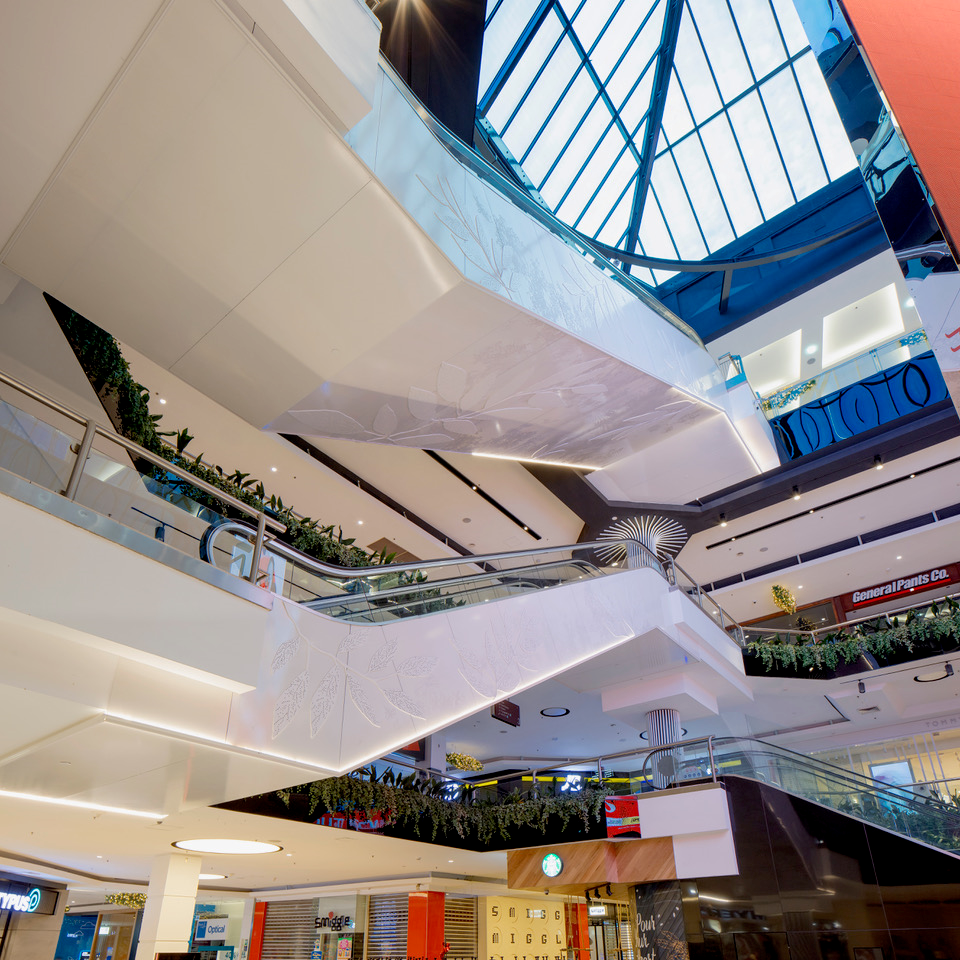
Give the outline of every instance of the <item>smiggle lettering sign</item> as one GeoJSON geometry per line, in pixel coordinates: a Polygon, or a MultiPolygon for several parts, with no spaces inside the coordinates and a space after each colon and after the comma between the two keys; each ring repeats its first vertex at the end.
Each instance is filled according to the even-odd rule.
{"type": "Polygon", "coordinates": [[[14,893],[0,893],[0,910],[10,910],[19,912],[30,913],[34,912],[37,908],[40,902],[41,892],[38,888],[31,888],[26,895],[22,895],[14,893]]]}

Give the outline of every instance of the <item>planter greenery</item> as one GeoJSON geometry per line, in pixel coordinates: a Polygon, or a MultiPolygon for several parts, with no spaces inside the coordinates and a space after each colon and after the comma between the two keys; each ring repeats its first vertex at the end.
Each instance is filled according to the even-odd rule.
{"type": "MultiPolygon", "coordinates": [[[[332,524],[324,526],[317,520],[299,515],[279,497],[267,494],[261,482],[238,469],[228,474],[220,466],[204,464],[202,453],[194,457],[186,454],[186,448],[194,438],[186,429],[165,432],[158,429],[161,415],[149,413],[149,389],[134,380],[118,343],[110,334],[48,296],[47,301],[83,369],[120,434],[202,480],[259,510],[264,509],[288,527],[280,539],[312,557],[344,567],[374,565],[392,562],[396,554],[382,552],[371,555],[356,545],[354,538],[343,538],[342,529],[332,524]],[[164,442],[165,437],[175,438],[172,443],[164,442]]],[[[187,506],[191,502],[226,516],[232,516],[226,505],[183,480],[156,467],[140,464],[141,470],[154,481],[164,499],[187,506]]]]}
{"type": "Polygon", "coordinates": [[[960,639],[960,604],[954,598],[944,598],[927,606],[908,611],[905,615],[880,617],[831,633],[806,639],[794,636],[782,637],[778,634],[771,639],[748,642],[746,650],[760,657],[768,672],[776,666],[797,670],[802,667],[835,669],[840,663],[854,663],[866,653],[881,661],[899,652],[910,652],[926,643],[960,639]]]}
{"type": "Polygon", "coordinates": [[[371,768],[365,768],[357,773],[318,781],[285,791],[278,791],[277,796],[288,806],[296,796],[306,796],[310,816],[321,808],[325,812],[379,811],[390,824],[409,829],[418,837],[431,840],[455,838],[485,845],[494,840],[509,842],[528,829],[543,834],[560,832],[578,821],[586,831],[603,822],[605,797],[611,792],[603,787],[560,796],[538,797],[516,793],[493,800],[478,799],[473,789],[465,788],[458,799],[449,799],[452,782],[433,778],[419,779],[417,772],[397,777],[388,769],[379,778],[371,768]]]}

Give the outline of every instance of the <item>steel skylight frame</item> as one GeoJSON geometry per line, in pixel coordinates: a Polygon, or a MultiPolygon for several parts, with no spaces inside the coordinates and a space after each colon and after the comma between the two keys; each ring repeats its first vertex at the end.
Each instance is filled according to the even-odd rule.
{"type": "MultiPolygon", "coordinates": [[[[536,199],[586,236],[628,253],[666,260],[702,260],[854,167],[853,153],[836,161],[837,149],[850,149],[837,119],[815,118],[805,95],[816,61],[789,0],[707,0],[606,0],[538,0],[511,44],[500,42],[502,62],[484,68],[490,79],[480,93],[478,116],[491,144],[536,199]],[[729,42],[722,55],[737,67],[724,73],[709,57],[719,41],[703,38],[704,19],[716,27],[718,10],[729,42]],[[609,90],[626,58],[651,49],[625,96],[609,90]],[[669,95],[684,113],[679,132],[669,138],[663,120],[669,95]],[[558,118],[575,86],[586,80],[594,91],[579,89],[573,114],[558,133],[558,118]],[[818,135],[842,136],[843,147],[832,144],[833,170],[818,135]],[[547,143],[552,154],[548,163],[527,165],[532,152],[547,143]],[[775,96],[791,110],[789,122],[773,116],[775,96]],[[713,156],[708,139],[724,143],[727,157],[713,156]],[[606,44],[604,68],[595,62],[600,44],[606,44]],[[581,132],[593,139],[589,145],[574,142],[581,132]],[[630,31],[624,32],[624,16],[634,14],[630,31]],[[678,70],[676,51],[681,43],[685,56],[678,70]],[[739,17],[750,15],[748,37],[739,17]],[[562,182],[550,180],[564,163],[562,182]],[[608,46],[618,37],[622,38],[612,55],[608,46]],[[529,61],[539,44],[541,61],[529,61]],[[736,75],[738,87],[731,92],[730,75],[736,75]],[[718,105],[705,113],[703,105],[711,100],[718,105]],[[745,138],[750,123],[759,128],[745,138]],[[602,5],[605,19],[593,16],[602,5]],[[703,62],[698,74],[690,65],[703,62]],[[691,167],[704,172],[692,178],[691,167]]],[[[489,0],[486,25],[517,10],[520,0],[489,0]]],[[[655,284],[669,274],[643,269],[639,277],[655,284]]]]}

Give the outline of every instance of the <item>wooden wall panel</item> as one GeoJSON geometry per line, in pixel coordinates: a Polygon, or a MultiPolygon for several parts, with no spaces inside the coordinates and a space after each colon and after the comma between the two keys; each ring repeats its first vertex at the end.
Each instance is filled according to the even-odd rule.
{"type": "Polygon", "coordinates": [[[508,875],[507,882],[510,889],[549,889],[552,893],[581,894],[584,889],[607,883],[632,884],[677,878],[671,837],[619,841],[600,840],[540,847],[508,852],[507,869],[508,875]],[[542,858],[549,853],[557,853],[563,861],[563,869],[556,878],[547,878],[541,870],[542,858]]]}

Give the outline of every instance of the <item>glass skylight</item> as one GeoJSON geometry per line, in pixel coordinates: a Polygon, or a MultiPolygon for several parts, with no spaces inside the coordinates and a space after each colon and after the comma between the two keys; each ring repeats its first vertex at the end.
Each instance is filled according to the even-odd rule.
{"type": "MultiPolygon", "coordinates": [[[[656,258],[701,260],[855,167],[856,161],[791,0],[488,0],[478,110],[509,163],[520,167],[541,200],[565,223],[605,244],[656,258]]],[[[655,284],[671,274],[637,269],[634,275],[655,284]]]]}

